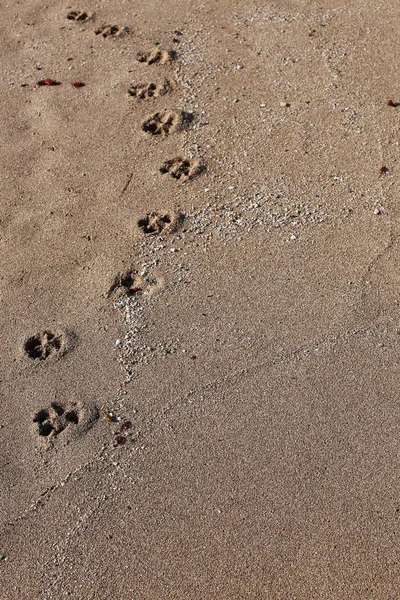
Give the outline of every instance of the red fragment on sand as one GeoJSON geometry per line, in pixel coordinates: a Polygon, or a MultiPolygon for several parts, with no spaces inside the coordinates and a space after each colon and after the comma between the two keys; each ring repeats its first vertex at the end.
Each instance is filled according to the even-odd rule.
{"type": "Polygon", "coordinates": [[[389,170],[386,166],[382,166],[380,169],[380,175],[386,175],[389,171],[389,170]]]}
{"type": "Polygon", "coordinates": [[[125,436],[121,435],[117,435],[115,439],[115,443],[118,445],[123,445],[125,444],[127,440],[125,436]]]}
{"type": "Polygon", "coordinates": [[[61,82],[54,80],[50,78],[47,78],[40,80],[38,83],[39,86],[54,86],[61,85],[61,82]]]}
{"type": "Polygon", "coordinates": [[[130,294],[135,294],[143,291],[142,288],[138,287],[130,287],[128,290],[130,294]]]}
{"type": "Polygon", "coordinates": [[[398,108],[396,107],[400,106],[400,103],[394,102],[391,98],[388,102],[388,106],[398,108]]]}
{"type": "Polygon", "coordinates": [[[131,421],[127,420],[123,422],[122,422],[120,426],[120,430],[130,429],[132,426],[132,425],[131,421]]]}
{"type": "Polygon", "coordinates": [[[83,82],[78,82],[80,81],[72,83],[72,86],[76,88],[80,88],[85,86],[86,84],[83,82]]]}

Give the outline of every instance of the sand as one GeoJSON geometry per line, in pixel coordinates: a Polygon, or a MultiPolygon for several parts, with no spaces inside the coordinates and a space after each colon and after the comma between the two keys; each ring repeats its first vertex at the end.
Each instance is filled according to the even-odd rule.
{"type": "Polygon", "coordinates": [[[1,38],[3,107],[0,115],[2,191],[0,198],[1,349],[0,378],[0,595],[3,600],[173,600],[393,600],[400,598],[399,537],[400,502],[399,169],[398,157],[400,102],[398,43],[400,8],[397,1],[293,0],[99,2],[71,5],[30,0],[3,5],[1,38]],[[50,78],[60,85],[37,85],[50,78]]]}

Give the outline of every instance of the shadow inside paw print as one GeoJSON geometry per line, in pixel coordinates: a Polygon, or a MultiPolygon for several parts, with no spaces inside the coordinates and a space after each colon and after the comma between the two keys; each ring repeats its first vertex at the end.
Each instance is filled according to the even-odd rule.
{"type": "Polygon", "coordinates": [[[122,37],[126,35],[131,31],[129,27],[123,27],[115,25],[104,25],[95,30],[95,34],[100,36],[104,38],[112,37],[113,38],[118,38],[122,37]]]}
{"type": "Polygon", "coordinates": [[[162,65],[167,63],[175,59],[177,55],[174,50],[163,50],[157,47],[155,47],[147,52],[139,52],[137,56],[137,60],[146,64],[151,65],[155,64],[162,65]]]}
{"type": "Polygon", "coordinates": [[[44,360],[61,352],[64,347],[64,335],[61,333],[56,333],[46,330],[26,339],[24,346],[25,352],[29,358],[36,360],[44,360]]]}
{"type": "Polygon", "coordinates": [[[205,170],[205,165],[202,159],[191,159],[179,156],[175,158],[165,161],[160,168],[160,172],[163,174],[168,174],[174,178],[183,181],[192,179],[205,170]]]}
{"type": "Polygon", "coordinates": [[[37,424],[37,431],[40,436],[48,437],[49,436],[55,437],[71,425],[77,425],[80,420],[80,415],[79,410],[73,408],[67,409],[60,404],[53,402],[48,409],[39,410],[34,417],[33,422],[37,424]]]}
{"type": "Polygon", "coordinates": [[[142,130],[153,135],[158,135],[165,137],[174,132],[182,128],[186,124],[193,120],[193,114],[180,111],[175,111],[166,110],[157,112],[150,116],[147,120],[142,123],[142,130]]]}
{"type": "Polygon", "coordinates": [[[171,91],[172,85],[169,80],[166,80],[162,83],[156,83],[138,84],[130,86],[127,91],[128,95],[141,99],[145,99],[156,98],[164,95],[171,91]]]}
{"type": "Polygon", "coordinates": [[[92,15],[84,11],[72,11],[67,14],[67,19],[79,22],[84,22],[89,20],[92,16],[92,15]]]}

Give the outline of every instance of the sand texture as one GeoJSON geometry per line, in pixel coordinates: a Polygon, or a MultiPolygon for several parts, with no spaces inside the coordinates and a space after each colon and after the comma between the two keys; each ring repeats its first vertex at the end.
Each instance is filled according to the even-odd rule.
{"type": "Polygon", "coordinates": [[[0,239],[0,599],[5,600],[400,600],[400,249],[399,121],[400,117],[399,2],[395,0],[85,1],[84,5],[26,0],[3,3],[1,38],[2,69],[0,239]]]}

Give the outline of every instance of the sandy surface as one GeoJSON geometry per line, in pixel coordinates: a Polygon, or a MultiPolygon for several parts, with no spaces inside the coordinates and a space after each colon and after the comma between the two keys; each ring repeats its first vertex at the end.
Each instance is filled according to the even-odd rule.
{"type": "Polygon", "coordinates": [[[3,600],[206,600],[396,600],[400,598],[400,445],[399,130],[400,100],[398,41],[400,10],[398,0],[253,0],[208,2],[160,0],[87,2],[79,6],[28,0],[3,4],[1,38],[3,107],[0,115],[2,192],[0,198],[0,386],[0,587],[3,600]],[[49,77],[61,85],[36,85],[49,77]]]}

